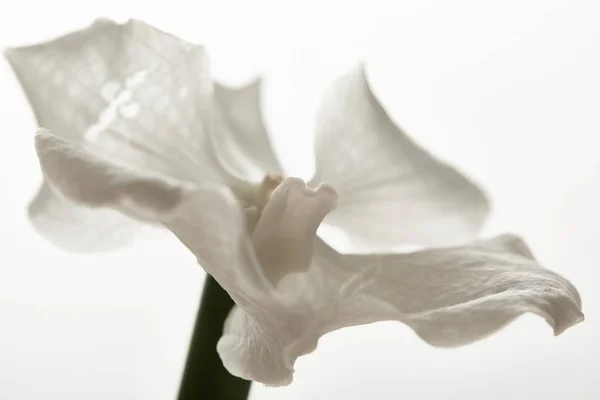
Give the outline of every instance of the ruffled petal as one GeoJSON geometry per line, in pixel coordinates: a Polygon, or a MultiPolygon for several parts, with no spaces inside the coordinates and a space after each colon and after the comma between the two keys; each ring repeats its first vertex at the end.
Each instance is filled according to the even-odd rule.
{"type": "Polygon", "coordinates": [[[36,149],[42,171],[47,183],[56,193],[72,202],[92,208],[111,208],[137,218],[153,220],[159,215],[170,213],[180,204],[187,191],[193,190],[190,184],[186,185],[169,177],[141,172],[129,167],[121,165],[90,152],[83,146],[58,137],[47,130],[41,129],[36,136],[36,149]]]}
{"type": "Polygon", "coordinates": [[[297,357],[312,352],[321,336],[336,329],[381,321],[396,320],[411,326],[420,337],[434,346],[447,347],[465,345],[490,335],[524,313],[530,312],[542,316],[552,327],[556,336],[583,319],[580,296],[574,286],[564,278],[540,266],[522,240],[512,235],[504,235],[490,240],[478,242],[468,246],[421,251],[407,254],[371,255],[341,255],[322,242],[318,242],[313,265],[309,273],[302,276],[291,276],[287,286],[288,293],[281,298],[294,299],[283,306],[263,312],[246,308],[233,311],[227,322],[218,350],[230,372],[244,378],[258,380],[270,385],[285,385],[292,381],[294,364],[297,357]]]}
{"type": "Polygon", "coordinates": [[[363,65],[337,80],[326,94],[317,119],[316,144],[316,173],[310,185],[325,181],[335,187],[340,196],[339,207],[328,216],[324,223],[341,228],[347,232],[356,245],[363,245],[370,249],[389,250],[393,247],[401,245],[455,245],[471,240],[476,236],[485,220],[489,209],[488,201],[480,188],[452,167],[433,157],[410,139],[391,119],[373,94],[367,81],[363,65]]]}
{"type": "Polygon", "coordinates": [[[572,325],[583,321],[580,296],[576,288],[566,279],[539,265],[522,239],[513,235],[502,235],[489,240],[481,241],[468,246],[427,250],[403,255],[340,255],[338,266],[345,268],[370,271],[371,277],[346,294],[336,311],[337,316],[329,323],[328,330],[385,320],[398,320],[411,326],[422,339],[435,346],[444,347],[461,346],[489,336],[524,313],[530,312],[543,317],[557,336],[572,325]]]}
{"type": "Polygon", "coordinates": [[[261,80],[258,79],[248,85],[238,88],[232,88],[215,83],[215,99],[218,108],[221,126],[219,130],[221,138],[218,151],[221,151],[221,161],[226,164],[239,175],[250,181],[260,181],[265,175],[282,173],[282,169],[273,149],[269,136],[266,129],[261,109],[261,80]]]}
{"type": "MultiPolygon", "coordinates": [[[[158,174],[184,181],[206,181],[227,183],[237,188],[245,188],[245,183],[224,168],[214,154],[220,136],[213,131],[219,125],[205,50],[139,21],[131,20],[122,25],[102,18],[89,27],[41,44],[7,50],[6,54],[30,102],[39,125],[74,143],[83,144],[94,155],[115,161],[120,165],[149,174],[158,174]]],[[[105,218],[104,212],[87,209],[72,209],[73,218],[59,219],[58,204],[65,209],[59,213],[67,215],[68,202],[49,201],[50,192],[44,191],[45,197],[34,201],[30,208],[35,210],[32,221],[40,232],[54,242],[68,249],[90,250],[107,249],[123,243],[118,237],[123,225],[132,230],[137,225],[123,218],[117,224],[114,218],[105,218]],[[67,242],[77,232],[85,231],[90,239],[96,235],[90,229],[105,233],[96,238],[107,242],[90,245],[67,242]]]]}
{"type": "MultiPolygon", "coordinates": [[[[295,340],[286,333],[294,328],[302,328],[294,320],[288,319],[289,327],[282,322],[270,325],[265,321],[277,321],[277,317],[273,318],[255,317],[240,306],[234,306],[225,322],[223,334],[217,345],[217,350],[224,365],[230,374],[245,379],[260,382],[268,386],[280,386],[289,385],[293,380],[294,369],[293,367],[294,361],[285,356],[289,353],[285,343],[295,340]]],[[[271,309],[267,309],[258,315],[265,315],[271,309]]],[[[281,316],[281,310],[276,313],[281,316]]]]}

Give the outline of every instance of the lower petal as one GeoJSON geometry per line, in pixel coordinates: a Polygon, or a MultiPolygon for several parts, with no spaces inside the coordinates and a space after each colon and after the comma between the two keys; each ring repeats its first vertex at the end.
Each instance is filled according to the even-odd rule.
{"type": "Polygon", "coordinates": [[[257,381],[270,386],[279,386],[291,384],[293,378],[293,363],[289,363],[283,355],[285,351],[280,342],[274,337],[270,335],[270,329],[264,330],[262,325],[238,306],[234,306],[225,324],[223,335],[219,341],[217,347],[218,352],[226,369],[233,375],[244,379],[257,381]]]}
{"type": "Polygon", "coordinates": [[[76,204],[55,194],[47,183],[44,183],[29,206],[28,212],[30,220],[38,233],[51,242],[60,247],[73,252],[100,252],[119,248],[127,245],[132,242],[135,234],[143,230],[144,225],[115,211],[107,209],[93,209],[76,204]]]}
{"type": "Polygon", "coordinates": [[[238,310],[231,313],[218,349],[225,365],[232,374],[275,386],[289,384],[292,380],[294,363],[299,356],[313,352],[320,336],[337,329],[382,321],[396,320],[411,326],[420,337],[434,346],[449,347],[468,344],[490,335],[524,313],[531,312],[541,316],[553,327],[555,335],[583,320],[580,295],[570,282],[538,264],[523,241],[510,234],[466,246],[428,250],[405,254],[371,255],[341,255],[321,241],[317,241],[312,268],[303,276],[289,276],[295,280],[278,286],[279,291],[287,289],[290,293],[281,293],[281,298],[289,300],[275,307],[238,310]]]}
{"type": "Polygon", "coordinates": [[[336,316],[331,322],[328,330],[386,320],[398,320],[411,326],[419,336],[434,346],[449,347],[464,345],[489,336],[521,315],[528,312],[542,316],[552,327],[556,336],[573,325],[583,320],[579,293],[569,281],[557,274],[541,266],[535,259],[523,240],[513,235],[503,235],[495,238],[460,247],[427,250],[406,254],[374,255],[353,255],[339,256],[336,273],[372,269],[371,278],[364,281],[352,291],[341,295],[336,316]]]}

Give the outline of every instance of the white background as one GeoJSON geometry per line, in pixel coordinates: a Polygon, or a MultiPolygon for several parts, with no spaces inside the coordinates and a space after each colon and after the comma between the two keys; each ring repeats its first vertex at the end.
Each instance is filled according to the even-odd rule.
{"type": "MultiPolygon", "coordinates": [[[[461,349],[439,350],[422,343],[412,331],[398,323],[384,323],[338,331],[323,338],[316,352],[299,360],[293,385],[275,390],[254,384],[252,400],[281,399],[600,399],[600,290],[599,286],[600,188],[600,4],[597,0],[437,1],[295,2],[295,6],[256,1],[102,1],[94,2],[20,0],[4,5],[0,15],[0,47],[36,42],[89,24],[95,17],[140,18],[189,40],[208,45],[216,78],[226,83],[241,83],[258,74],[265,74],[265,114],[277,148],[289,172],[308,178],[312,168],[312,123],[318,99],[330,80],[364,58],[374,90],[394,119],[422,144],[456,165],[483,184],[494,200],[494,213],[485,234],[510,231],[524,235],[543,264],[569,278],[582,292],[586,321],[556,338],[541,319],[526,315],[492,338],[461,349]]],[[[32,113],[7,63],[0,65],[0,400],[169,400],[175,397],[204,275],[184,247],[164,235],[122,251],[90,257],[64,253],[37,236],[26,219],[25,208],[41,180],[32,141],[35,124],[32,113]]]]}

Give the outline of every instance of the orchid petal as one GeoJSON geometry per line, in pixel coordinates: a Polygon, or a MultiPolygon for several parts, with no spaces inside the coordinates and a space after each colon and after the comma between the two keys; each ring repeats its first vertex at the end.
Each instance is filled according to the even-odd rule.
{"type": "Polygon", "coordinates": [[[121,24],[106,20],[99,20],[90,27],[41,44],[8,50],[7,55],[34,109],[39,125],[75,143],[86,143],[94,146],[94,152],[113,158],[141,170],[157,172],[183,180],[221,180],[218,166],[206,162],[205,147],[209,118],[214,112],[211,108],[213,83],[210,77],[207,57],[203,47],[191,44],[136,20],[121,24]]]}
{"type": "Polygon", "coordinates": [[[273,286],[264,274],[256,257],[247,228],[245,213],[232,191],[223,185],[213,184],[203,184],[197,185],[177,180],[163,175],[145,173],[115,163],[90,152],[84,147],[54,135],[45,129],[36,134],[36,148],[46,181],[58,195],[82,206],[119,212],[148,223],[165,225],[195,255],[200,263],[230,294],[240,304],[253,297],[268,298],[272,295],[273,286]]]}
{"type": "Polygon", "coordinates": [[[355,244],[364,245],[371,249],[389,250],[399,245],[454,245],[473,239],[479,231],[488,213],[488,202],[481,189],[452,167],[438,160],[417,145],[394,123],[370,89],[362,65],[336,81],[325,96],[317,120],[316,145],[316,173],[311,183],[327,182],[336,188],[340,196],[339,207],[328,216],[324,223],[341,228],[346,231],[355,244]]]}
{"type": "Polygon", "coordinates": [[[278,287],[281,297],[290,301],[261,312],[260,308],[241,307],[233,311],[228,319],[218,348],[225,365],[233,374],[277,386],[289,384],[293,377],[293,367],[297,357],[312,352],[321,336],[336,329],[382,321],[395,320],[407,324],[423,339],[436,347],[451,347],[465,345],[489,336],[522,314],[529,312],[542,316],[552,327],[556,336],[583,319],[580,296],[574,286],[564,278],[540,266],[522,240],[512,235],[504,235],[489,240],[477,242],[467,246],[419,251],[408,254],[366,255],[341,255],[324,243],[318,242],[311,270],[303,276],[290,276],[289,284],[278,287]]]}
{"type": "Polygon", "coordinates": [[[240,175],[251,181],[258,181],[268,174],[277,173],[282,173],[282,169],[273,149],[269,136],[266,129],[261,109],[261,93],[262,81],[258,79],[248,85],[238,88],[232,88],[215,83],[214,93],[216,102],[220,113],[221,123],[219,131],[222,139],[218,150],[222,152],[221,161],[227,164],[240,175]]]}
{"type": "Polygon", "coordinates": [[[144,226],[119,212],[108,209],[94,209],[79,205],[55,193],[46,182],[41,187],[28,209],[29,218],[38,233],[57,246],[73,252],[84,253],[105,251],[123,247],[132,243],[136,234],[144,231],[144,226]]]}
{"type": "Polygon", "coordinates": [[[59,137],[42,128],[37,134],[35,142],[40,165],[47,184],[59,194],[70,201],[92,208],[111,208],[137,218],[146,219],[156,219],[155,215],[159,215],[172,212],[181,202],[186,190],[186,186],[168,177],[140,172],[130,167],[119,165],[91,152],[82,145],[74,143],[59,137]]]}
{"type": "Polygon", "coordinates": [[[373,268],[373,279],[362,283],[341,302],[335,319],[330,322],[329,330],[383,320],[398,320],[411,326],[419,336],[432,345],[442,347],[462,346],[489,336],[524,313],[530,312],[543,317],[557,336],[573,325],[582,321],[581,299],[577,290],[569,281],[539,264],[523,240],[516,236],[507,234],[461,247],[433,249],[401,255],[397,254],[379,255],[341,255],[338,259],[348,267],[358,269],[373,268]]]}
{"type": "MultiPolygon", "coordinates": [[[[244,186],[240,180],[224,169],[211,150],[220,138],[212,131],[216,125],[216,114],[213,93],[213,84],[208,71],[208,61],[203,47],[195,46],[140,21],[131,20],[122,25],[102,18],[89,27],[41,44],[7,50],[6,54],[33,108],[39,125],[72,142],[85,145],[92,153],[136,170],[168,176],[185,181],[207,181],[225,183],[238,187],[244,186]]],[[[49,191],[43,190],[40,197],[34,199],[36,217],[31,222],[45,224],[36,228],[56,243],[68,248],[88,249],[89,247],[65,243],[71,234],[90,227],[91,222],[84,222],[79,218],[56,220],[56,200],[49,201],[49,191]],[[53,234],[62,235],[62,239],[52,239],[53,234]],[[43,216],[54,211],[54,216],[43,216]]],[[[93,216],[94,210],[74,207],[72,214],[93,219],[95,228],[106,233],[103,237],[115,245],[120,245],[118,230],[134,231],[140,225],[123,218],[116,225],[112,219],[104,220],[101,215],[93,216]],[[111,229],[116,237],[110,239],[111,229]]],[[[91,250],[111,248],[110,243],[97,243],[91,250]]],[[[68,207],[69,202],[63,202],[60,207],[68,207]]]]}
{"type": "Polygon", "coordinates": [[[250,303],[261,304],[265,307],[276,298],[274,287],[263,271],[254,251],[246,225],[246,215],[232,191],[222,186],[206,186],[198,188],[177,207],[176,212],[160,220],[195,256],[200,264],[229,294],[238,305],[246,306],[250,303]]]}

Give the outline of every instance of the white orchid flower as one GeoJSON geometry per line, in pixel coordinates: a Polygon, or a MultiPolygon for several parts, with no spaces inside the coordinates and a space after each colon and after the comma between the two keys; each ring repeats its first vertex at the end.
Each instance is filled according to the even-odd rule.
{"type": "Polygon", "coordinates": [[[321,336],[339,328],[395,319],[412,327],[418,335],[433,346],[459,346],[484,338],[527,311],[543,316],[557,334],[583,320],[580,297],[574,286],[562,277],[540,266],[522,240],[512,234],[460,245],[475,238],[488,213],[488,204],[480,189],[454,169],[432,157],[412,141],[393,123],[370,89],[361,66],[337,80],[324,99],[316,128],[316,175],[308,184],[296,177],[285,177],[273,152],[259,111],[259,82],[235,91],[212,83],[204,47],[197,47],[136,20],[120,25],[103,19],[90,27],[46,43],[10,50],[7,55],[33,106],[39,125],[46,127],[36,135],[36,147],[45,181],[30,209],[30,216],[40,232],[60,245],[79,251],[101,250],[122,244],[139,220],[163,225],[194,253],[202,267],[219,282],[237,304],[227,320],[218,350],[225,366],[234,375],[272,385],[290,384],[297,357],[312,352],[321,336]],[[403,254],[340,254],[316,235],[321,221],[345,230],[355,241],[378,248],[407,244],[446,246],[403,254]]]}

